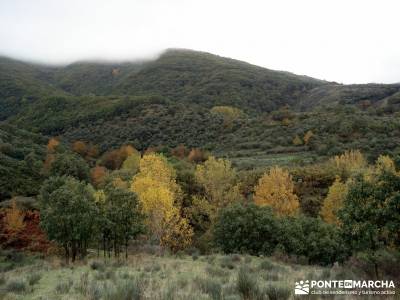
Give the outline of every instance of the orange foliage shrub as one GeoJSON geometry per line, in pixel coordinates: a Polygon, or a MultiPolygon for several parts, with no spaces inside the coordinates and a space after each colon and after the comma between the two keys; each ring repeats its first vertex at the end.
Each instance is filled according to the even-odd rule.
{"type": "Polygon", "coordinates": [[[85,142],[81,141],[75,141],[72,145],[72,150],[77,153],[84,157],[86,155],[87,151],[87,146],[85,142]]]}
{"type": "Polygon", "coordinates": [[[10,231],[5,224],[6,222],[6,210],[2,210],[0,213],[0,243],[3,248],[10,248],[29,251],[46,253],[53,252],[57,249],[57,246],[48,240],[45,234],[40,227],[40,217],[39,212],[35,211],[27,211],[24,215],[24,227],[20,231],[16,232],[10,231]]]}
{"type": "Polygon", "coordinates": [[[198,148],[192,148],[188,156],[188,159],[189,161],[197,163],[206,161],[207,159],[207,155],[205,152],[198,148]]]}
{"type": "Polygon", "coordinates": [[[137,151],[136,149],[129,145],[126,145],[122,146],[118,149],[112,150],[104,154],[102,160],[101,164],[107,168],[110,169],[114,170],[116,169],[120,169],[122,164],[126,159],[127,157],[137,151]]]}
{"type": "Polygon", "coordinates": [[[49,153],[53,153],[55,152],[57,147],[60,143],[58,139],[54,138],[50,138],[49,142],[48,140],[47,148],[47,152],[49,153]]]}
{"type": "Polygon", "coordinates": [[[12,207],[8,209],[6,209],[5,220],[5,225],[8,230],[12,232],[18,232],[24,228],[24,213],[18,208],[15,200],[13,200],[12,203],[12,207]]]}
{"type": "Polygon", "coordinates": [[[189,151],[185,145],[181,144],[171,150],[171,155],[172,155],[181,159],[185,158],[189,153],[189,151]]]}
{"type": "Polygon", "coordinates": [[[96,187],[98,187],[103,181],[108,172],[106,168],[102,166],[95,166],[95,167],[91,169],[91,173],[90,173],[92,184],[96,187]]]}

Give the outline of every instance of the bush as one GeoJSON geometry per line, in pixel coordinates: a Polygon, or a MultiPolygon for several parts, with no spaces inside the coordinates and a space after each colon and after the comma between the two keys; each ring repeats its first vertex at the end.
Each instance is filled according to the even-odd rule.
{"type": "Polygon", "coordinates": [[[348,252],[344,245],[339,229],[334,225],[327,224],[318,218],[314,218],[302,216],[296,217],[275,217],[269,207],[258,207],[253,204],[246,205],[240,204],[235,204],[222,210],[215,225],[214,235],[216,244],[226,253],[241,252],[246,252],[252,254],[257,254],[270,255],[277,250],[292,257],[298,257],[297,261],[301,260],[305,263],[315,263],[323,265],[332,264],[337,261],[342,262],[347,256],[348,252]]]}
{"type": "Polygon", "coordinates": [[[55,290],[57,294],[65,294],[69,292],[71,287],[73,283],[74,282],[70,279],[63,281],[60,282],[56,285],[55,290]]]}
{"type": "Polygon", "coordinates": [[[19,293],[24,293],[27,289],[26,283],[24,281],[16,279],[13,279],[7,283],[5,290],[8,292],[19,293]]]}
{"type": "Polygon", "coordinates": [[[212,278],[197,278],[196,283],[200,290],[204,293],[208,294],[213,300],[217,300],[222,299],[222,287],[220,283],[212,278]]]}
{"type": "Polygon", "coordinates": [[[229,271],[223,269],[216,266],[207,266],[205,269],[206,272],[211,276],[221,277],[225,277],[229,275],[229,271]]]}
{"type": "Polygon", "coordinates": [[[90,263],[90,267],[93,271],[94,270],[104,271],[105,268],[103,263],[96,261],[94,261],[90,263]]]}
{"type": "Polygon", "coordinates": [[[35,273],[28,275],[28,276],[27,280],[30,286],[32,286],[39,282],[42,276],[40,273],[35,273]]]}
{"type": "Polygon", "coordinates": [[[220,261],[221,262],[220,264],[222,268],[234,269],[235,267],[235,263],[231,256],[223,256],[220,261]]]}
{"type": "Polygon", "coordinates": [[[393,250],[385,250],[381,249],[375,253],[367,252],[360,252],[352,256],[346,263],[346,265],[353,269],[360,270],[369,278],[374,278],[376,274],[375,266],[377,266],[378,271],[378,275],[385,278],[390,277],[396,279],[400,278],[400,268],[398,267],[400,264],[400,252],[393,250]]]}
{"type": "Polygon", "coordinates": [[[284,300],[289,298],[292,292],[292,290],[287,286],[280,284],[275,283],[271,284],[268,284],[266,288],[265,287],[265,292],[268,296],[268,299],[271,300],[284,300]]]}
{"type": "Polygon", "coordinates": [[[214,231],[215,242],[225,253],[242,253],[244,252],[252,254],[270,254],[273,252],[277,239],[276,233],[278,229],[278,224],[270,208],[266,207],[259,207],[253,204],[244,205],[242,204],[234,204],[222,210],[217,219],[214,231]]]}
{"type": "Polygon", "coordinates": [[[305,257],[307,263],[325,265],[332,264],[337,261],[341,262],[345,259],[347,252],[339,232],[338,228],[334,225],[327,224],[320,219],[301,216],[296,218],[288,218],[282,219],[278,235],[280,247],[289,255],[294,255],[300,258],[305,257]]]}
{"type": "Polygon", "coordinates": [[[250,299],[255,298],[259,295],[259,290],[257,282],[255,278],[249,270],[248,268],[242,266],[239,270],[238,273],[237,280],[236,284],[237,290],[241,296],[245,299],[250,299]]]}
{"type": "Polygon", "coordinates": [[[138,300],[142,299],[144,291],[145,286],[143,280],[140,278],[135,278],[132,280],[121,280],[117,282],[117,284],[114,289],[109,289],[105,297],[106,300],[112,300],[116,299],[123,300],[138,300]]]}

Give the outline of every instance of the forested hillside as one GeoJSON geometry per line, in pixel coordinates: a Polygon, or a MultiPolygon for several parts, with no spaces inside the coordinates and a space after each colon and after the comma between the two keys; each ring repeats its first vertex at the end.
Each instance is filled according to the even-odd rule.
{"type": "MultiPolygon", "coordinates": [[[[233,164],[240,169],[262,168],[273,165],[302,165],[320,161],[349,149],[360,149],[371,163],[381,154],[396,156],[400,153],[400,122],[398,117],[400,109],[400,84],[343,85],[288,73],[266,69],[243,62],[206,53],[188,50],[170,49],[156,59],[133,62],[79,62],[64,66],[48,66],[22,62],[7,58],[0,58],[0,118],[8,135],[16,134],[15,128],[26,130],[46,139],[56,137],[67,144],[79,141],[96,145],[101,153],[129,144],[141,151],[151,148],[167,152],[182,144],[189,149],[198,148],[232,160],[233,164]]],[[[14,139],[2,139],[2,149],[19,148],[20,144],[13,145],[20,140],[18,132],[14,139]]],[[[2,154],[8,155],[5,149],[2,154]]]]}

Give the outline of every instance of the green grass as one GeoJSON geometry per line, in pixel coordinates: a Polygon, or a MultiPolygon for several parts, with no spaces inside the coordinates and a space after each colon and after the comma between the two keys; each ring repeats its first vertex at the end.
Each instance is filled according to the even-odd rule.
{"type": "Polygon", "coordinates": [[[194,261],[191,255],[173,256],[159,256],[147,254],[138,254],[129,256],[128,261],[120,263],[112,259],[106,260],[88,257],[87,261],[68,265],[64,264],[61,258],[52,257],[43,259],[33,257],[29,259],[23,258],[27,263],[18,264],[12,269],[0,273],[0,288],[2,299],[123,299],[254,299],[286,299],[293,298],[294,285],[295,281],[306,279],[311,276],[317,279],[327,279],[338,272],[333,269],[316,266],[307,266],[283,263],[273,259],[246,255],[220,255],[200,256],[194,261]]]}

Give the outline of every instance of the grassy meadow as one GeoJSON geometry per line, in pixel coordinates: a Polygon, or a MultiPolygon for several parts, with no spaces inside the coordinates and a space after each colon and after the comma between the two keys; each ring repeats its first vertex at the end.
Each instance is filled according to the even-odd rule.
{"type": "MultiPolygon", "coordinates": [[[[99,259],[93,252],[86,260],[67,265],[58,257],[41,258],[36,256],[28,256],[13,252],[3,252],[0,263],[0,299],[139,299],[290,299],[294,299],[294,285],[295,281],[307,279],[319,280],[360,278],[351,271],[342,267],[327,267],[303,265],[282,262],[272,258],[241,255],[214,255],[200,256],[196,254],[189,255],[185,254],[172,256],[167,254],[160,255],[143,253],[129,256],[128,260],[118,260],[111,258],[99,259]]],[[[336,296],[329,299],[344,299],[343,296],[336,296]]],[[[319,296],[308,296],[313,299],[319,299],[319,296]]],[[[306,295],[300,298],[307,299],[306,295]]]]}

